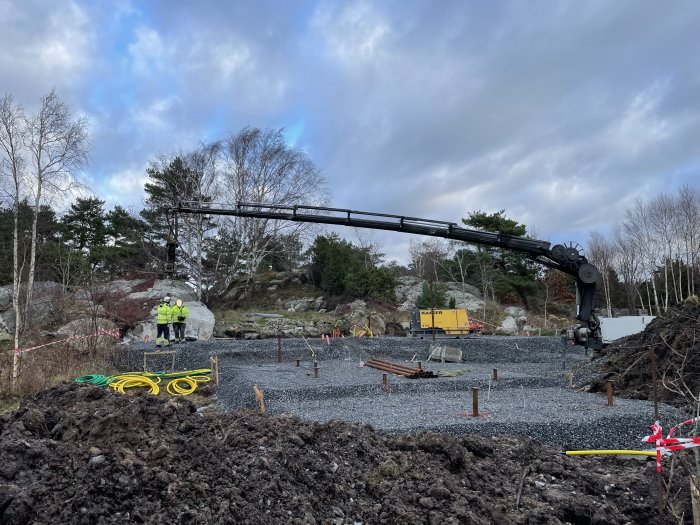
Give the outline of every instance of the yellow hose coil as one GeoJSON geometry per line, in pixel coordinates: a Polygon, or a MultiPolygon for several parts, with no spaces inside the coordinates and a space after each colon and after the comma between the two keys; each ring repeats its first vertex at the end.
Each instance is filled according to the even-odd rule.
{"type": "Polygon", "coordinates": [[[170,394],[175,395],[191,395],[196,389],[198,383],[203,383],[211,381],[211,377],[207,375],[211,373],[211,369],[199,369],[193,370],[162,374],[146,372],[129,372],[122,374],[111,376],[109,386],[120,393],[125,394],[125,389],[134,388],[145,387],[149,389],[149,393],[153,395],[158,395],[160,391],[159,385],[163,379],[171,379],[165,390],[170,394]]]}
{"type": "Polygon", "coordinates": [[[183,396],[192,394],[196,390],[197,382],[189,377],[183,377],[171,380],[168,384],[166,389],[169,394],[176,395],[183,395],[183,396]],[[183,382],[188,386],[186,387],[182,387],[177,383],[180,383],[183,382]]]}
{"type": "Polygon", "coordinates": [[[126,388],[145,387],[149,387],[149,393],[153,395],[158,395],[160,391],[158,384],[161,380],[155,381],[148,377],[134,375],[128,374],[130,375],[123,375],[115,376],[114,382],[110,383],[110,387],[123,394],[124,394],[126,388]]]}

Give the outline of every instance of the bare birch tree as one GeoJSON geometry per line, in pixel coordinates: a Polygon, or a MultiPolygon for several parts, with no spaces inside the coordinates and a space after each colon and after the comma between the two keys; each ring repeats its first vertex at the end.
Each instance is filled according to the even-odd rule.
{"type": "Polygon", "coordinates": [[[608,317],[612,317],[611,291],[610,288],[610,273],[613,269],[614,247],[600,232],[594,231],[589,234],[588,251],[591,262],[599,268],[602,279],[604,296],[606,304],[606,308],[608,317]]]}
{"type": "Polygon", "coordinates": [[[67,104],[60,100],[53,90],[42,98],[39,111],[26,121],[26,145],[28,150],[29,164],[28,186],[33,197],[33,212],[30,254],[26,304],[31,304],[35,273],[37,234],[37,224],[42,203],[60,200],[69,190],[78,186],[78,171],[88,162],[88,123],[83,117],[73,118],[67,104]]]}
{"type": "Polygon", "coordinates": [[[700,195],[697,189],[693,188],[688,185],[685,185],[680,188],[677,204],[678,218],[679,227],[683,245],[683,258],[685,263],[686,275],[686,296],[694,295],[696,291],[695,275],[698,264],[698,258],[700,254],[700,195]]]}
{"type": "MultiPolygon", "coordinates": [[[[223,141],[221,151],[221,170],[222,200],[229,205],[237,205],[241,203],[259,203],[281,205],[298,204],[320,206],[327,203],[328,195],[323,178],[307,154],[298,149],[289,147],[284,140],[283,130],[262,130],[249,127],[223,141]]],[[[221,237],[228,236],[233,242],[229,243],[228,263],[220,268],[223,278],[217,287],[219,293],[226,291],[237,275],[243,275],[249,283],[262,261],[275,245],[274,240],[281,235],[295,235],[310,230],[310,225],[295,222],[233,217],[224,217],[221,222],[221,237]]]]}
{"type": "Polygon", "coordinates": [[[443,266],[443,262],[447,258],[449,251],[448,244],[440,239],[429,239],[422,241],[411,241],[409,246],[410,264],[416,273],[417,277],[430,281],[439,281],[437,270],[443,266]]]}
{"type": "MultiPolygon", "coordinates": [[[[23,327],[24,313],[20,300],[21,281],[24,264],[24,258],[20,263],[19,254],[19,208],[23,193],[25,160],[23,156],[23,151],[25,128],[25,118],[22,106],[15,104],[11,95],[7,94],[0,101],[0,151],[2,155],[0,162],[0,173],[2,177],[3,196],[11,202],[13,213],[13,287],[12,302],[15,313],[14,346],[15,350],[19,348],[19,337],[23,327]]],[[[14,389],[19,367],[19,354],[16,350],[13,354],[12,388],[14,389]]]]}
{"type": "Polygon", "coordinates": [[[638,251],[642,268],[642,273],[647,283],[651,283],[651,288],[647,294],[649,298],[649,309],[650,315],[655,310],[657,315],[662,314],[656,284],[655,273],[658,263],[658,254],[660,249],[652,231],[648,207],[641,199],[637,199],[632,206],[626,210],[622,226],[625,235],[632,239],[638,251]]]}
{"type": "MultiPolygon", "coordinates": [[[[648,206],[648,214],[651,231],[653,236],[662,249],[663,287],[663,311],[668,310],[671,292],[677,293],[675,282],[676,277],[672,262],[674,257],[674,251],[673,247],[674,239],[675,205],[673,197],[665,194],[661,194],[651,200],[648,206]]],[[[680,300],[676,295],[675,302],[680,300]]]]}
{"type": "Polygon", "coordinates": [[[645,307],[639,284],[643,280],[641,250],[632,236],[627,235],[621,225],[615,225],[613,232],[613,240],[615,248],[613,265],[624,286],[627,306],[629,308],[633,308],[637,298],[641,307],[645,307]]]}

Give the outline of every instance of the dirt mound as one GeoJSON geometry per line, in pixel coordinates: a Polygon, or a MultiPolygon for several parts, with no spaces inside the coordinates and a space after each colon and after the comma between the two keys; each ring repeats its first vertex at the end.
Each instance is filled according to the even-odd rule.
{"type": "Polygon", "coordinates": [[[228,523],[275,524],[512,523],[654,523],[658,521],[654,463],[633,460],[569,458],[527,440],[509,438],[457,437],[428,433],[411,436],[384,436],[367,427],[341,422],[318,424],[282,417],[263,417],[247,410],[225,415],[213,410],[199,410],[188,399],[122,395],[89,385],[81,386],[66,383],[30,399],[16,412],[0,419],[0,523],[134,523],[223,524],[228,523]]]}
{"type": "Polygon", "coordinates": [[[637,399],[652,399],[652,382],[651,349],[656,354],[658,375],[658,392],[659,400],[687,409],[692,403],[692,396],[697,397],[700,390],[700,306],[690,304],[675,307],[652,321],[642,333],[627,337],[604,349],[591,363],[597,377],[590,385],[590,391],[605,391],[605,381],[613,381],[616,395],[637,399]]]}

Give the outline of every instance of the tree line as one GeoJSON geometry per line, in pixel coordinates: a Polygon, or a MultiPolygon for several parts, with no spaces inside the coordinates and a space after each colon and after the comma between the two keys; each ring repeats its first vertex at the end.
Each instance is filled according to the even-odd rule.
{"type": "Polygon", "coordinates": [[[676,194],[661,194],[648,200],[638,199],[625,210],[622,220],[614,226],[610,234],[604,235],[599,232],[592,232],[588,243],[590,260],[598,266],[602,274],[602,295],[600,304],[609,314],[613,307],[642,308],[657,315],[690,296],[697,295],[700,282],[700,194],[696,188],[686,184],[680,188],[676,194]]]}
{"type": "MultiPolygon", "coordinates": [[[[106,280],[121,276],[162,275],[167,258],[168,243],[176,243],[177,261],[174,276],[189,281],[202,301],[224,296],[234,283],[249,291],[259,270],[298,270],[303,266],[314,283],[328,294],[391,300],[398,275],[413,274],[425,280],[433,296],[420,298],[419,304],[442,303],[440,282],[460,282],[465,295],[473,285],[488,302],[520,303],[532,310],[549,310],[554,303],[574,303],[574,284],[569,276],[540,267],[524,254],[492,247],[436,240],[412,242],[408,267],[385,262],[382,254],[371,244],[357,246],[334,235],[319,234],[311,224],[239,217],[175,214],[171,210],[180,202],[201,206],[234,206],[239,202],[323,206],[331,199],[323,176],[305,152],[287,145],[283,131],[248,127],[219,140],[201,144],[191,150],[154,157],[147,169],[144,207],[137,213],[119,206],[106,210],[104,201],[94,196],[78,197],[63,216],[58,217],[55,207],[68,190],[81,187],[79,174],[88,161],[87,122],[74,116],[53,90],[42,99],[38,113],[29,116],[8,94],[0,100],[0,173],[3,178],[3,198],[0,213],[0,282],[13,284],[13,300],[21,327],[23,305],[30,303],[34,279],[56,280],[66,287],[97,279],[106,280]]],[[[592,232],[587,254],[603,275],[599,304],[609,311],[614,307],[644,308],[657,313],[697,290],[700,202],[697,191],[685,185],[676,196],[661,195],[648,201],[637,200],[608,237],[592,232]]],[[[500,212],[472,212],[462,221],[467,228],[528,237],[528,228],[500,212]]]]}

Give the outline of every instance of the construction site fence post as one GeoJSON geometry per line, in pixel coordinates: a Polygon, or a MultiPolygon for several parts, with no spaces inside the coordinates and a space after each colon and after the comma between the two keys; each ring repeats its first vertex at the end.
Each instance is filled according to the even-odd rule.
{"type": "Polygon", "coordinates": [[[496,368],[494,368],[492,378],[494,382],[498,380],[498,372],[496,368]]]}
{"type": "Polygon", "coordinates": [[[479,399],[478,401],[479,388],[474,387],[473,389],[472,387],[472,408],[473,408],[472,412],[472,416],[474,417],[478,417],[479,415],[479,399]]]}
{"type": "Polygon", "coordinates": [[[613,406],[613,392],[612,381],[606,381],[606,385],[607,405],[609,406],[613,406]]]}

